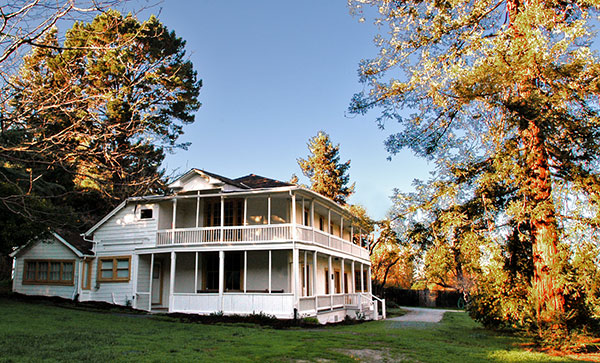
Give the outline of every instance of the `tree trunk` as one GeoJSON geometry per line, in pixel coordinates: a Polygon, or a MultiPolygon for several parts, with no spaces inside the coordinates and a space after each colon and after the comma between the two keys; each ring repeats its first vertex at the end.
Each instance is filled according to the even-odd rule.
{"type": "Polygon", "coordinates": [[[551,193],[552,189],[548,156],[544,143],[544,137],[536,122],[530,121],[527,129],[522,134],[528,155],[526,159],[530,170],[527,183],[527,187],[529,194],[529,199],[533,204],[531,210],[532,252],[533,256],[534,272],[532,284],[536,293],[536,315],[539,327],[549,324],[558,329],[559,325],[558,318],[564,314],[564,297],[561,290],[557,285],[556,279],[558,264],[557,252],[558,238],[555,209],[551,193]]]}
{"type": "MultiPolygon", "coordinates": [[[[517,92],[512,95],[520,98],[520,135],[525,147],[526,161],[529,172],[526,183],[524,196],[527,203],[531,203],[529,210],[533,264],[534,268],[532,285],[535,292],[535,305],[538,328],[549,325],[553,328],[562,328],[559,318],[564,315],[565,310],[564,306],[565,302],[563,293],[556,280],[558,264],[558,238],[555,207],[552,197],[552,183],[548,161],[549,157],[545,144],[545,138],[539,123],[544,113],[543,108],[527,99],[531,90],[536,88],[537,81],[528,75],[516,85],[517,92]]],[[[516,17],[528,3],[517,0],[507,0],[507,10],[510,26],[514,31],[514,37],[523,39],[523,33],[519,30],[514,28],[516,17]]]]}

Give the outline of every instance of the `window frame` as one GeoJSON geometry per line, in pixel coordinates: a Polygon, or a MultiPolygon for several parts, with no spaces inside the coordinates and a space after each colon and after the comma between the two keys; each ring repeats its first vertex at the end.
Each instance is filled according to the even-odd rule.
{"type": "Polygon", "coordinates": [[[142,221],[151,220],[155,219],[154,218],[154,210],[153,208],[143,207],[141,208],[140,209],[138,219],[142,221]],[[144,213],[146,213],[149,212],[150,216],[144,216],[144,213]]]}
{"type": "Polygon", "coordinates": [[[131,258],[130,254],[125,256],[104,256],[98,257],[97,268],[97,282],[118,283],[129,282],[131,277],[131,258]],[[128,260],[128,267],[127,269],[128,273],[127,277],[118,277],[118,260],[128,260]],[[110,278],[102,277],[102,265],[104,261],[112,261],[112,275],[110,278]]]}
{"type": "Polygon", "coordinates": [[[82,270],[81,268],[82,274],[81,278],[82,286],[82,290],[91,290],[92,273],[93,263],[93,259],[87,259],[82,262],[82,270]]]}
{"type": "Polygon", "coordinates": [[[22,280],[22,285],[51,285],[74,286],[75,269],[76,260],[72,259],[25,259],[24,264],[22,280]],[[51,263],[60,263],[59,280],[50,280],[51,263]],[[63,279],[64,267],[68,262],[72,265],[71,278],[70,280],[63,279]],[[33,280],[27,279],[27,275],[29,271],[29,263],[36,263],[35,272],[35,276],[33,280]],[[46,264],[47,268],[46,273],[46,279],[42,280],[38,278],[40,270],[39,268],[40,264],[46,264]]]}

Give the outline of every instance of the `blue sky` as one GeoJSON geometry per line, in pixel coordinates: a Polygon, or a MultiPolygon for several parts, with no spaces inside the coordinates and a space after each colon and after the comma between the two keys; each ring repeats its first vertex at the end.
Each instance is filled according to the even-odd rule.
{"type": "MultiPolygon", "coordinates": [[[[301,182],[308,183],[298,167],[296,158],[308,156],[307,141],[321,129],[329,134],[334,143],[339,143],[342,161],[351,160],[350,177],[356,184],[356,192],[349,202],[363,205],[373,218],[383,218],[391,206],[390,197],[393,188],[409,191],[414,178],[427,178],[430,167],[425,160],[414,158],[408,150],[388,161],[383,141],[392,129],[380,131],[374,122],[376,112],[363,117],[348,116],[347,109],[352,95],[363,88],[358,82],[357,71],[359,60],[376,55],[372,40],[376,30],[369,22],[362,23],[350,15],[345,0],[261,1],[187,1],[169,0],[150,10],[170,29],[187,41],[186,49],[204,85],[199,96],[203,105],[197,113],[195,123],[186,127],[181,141],[193,143],[188,151],[180,150],[167,157],[165,165],[168,171],[185,172],[188,168],[196,167],[233,178],[253,173],[285,181],[294,173],[299,176],[301,182]]],[[[150,12],[139,13],[140,20],[145,20],[150,12]]]]}

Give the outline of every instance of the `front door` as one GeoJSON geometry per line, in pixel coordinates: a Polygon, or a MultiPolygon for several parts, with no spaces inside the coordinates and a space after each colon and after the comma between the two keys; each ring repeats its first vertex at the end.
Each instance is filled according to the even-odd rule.
{"type": "Polygon", "coordinates": [[[160,261],[155,261],[154,263],[152,277],[152,305],[161,305],[162,303],[163,288],[162,265],[160,261]]]}

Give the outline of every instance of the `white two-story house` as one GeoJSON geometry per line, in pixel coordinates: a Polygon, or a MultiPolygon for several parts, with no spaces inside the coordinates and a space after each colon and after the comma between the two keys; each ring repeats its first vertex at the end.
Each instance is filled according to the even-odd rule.
{"type": "Polygon", "coordinates": [[[61,291],[57,295],[87,300],[105,301],[149,311],[238,314],[264,313],[281,318],[313,316],[324,322],[340,321],[347,316],[378,319],[383,303],[371,294],[369,251],[364,247],[368,237],[355,226],[354,218],[346,208],[306,188],[250,174],[233,180],[195,168],[171,183],[169,195],[129,198],[81,236],[82,241],[70,236],[71,242],[57,234],[45,241],[35,241],[13,253],[15,260],[14,290],[23,293],[52,295],[55,287],[61,291]],[[49,247],[54,251],[51,257],[43,257],[49,247]],[[51,281],[52,268],[57,281],[51,281]]]}

